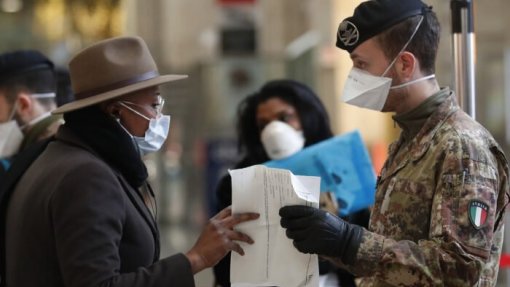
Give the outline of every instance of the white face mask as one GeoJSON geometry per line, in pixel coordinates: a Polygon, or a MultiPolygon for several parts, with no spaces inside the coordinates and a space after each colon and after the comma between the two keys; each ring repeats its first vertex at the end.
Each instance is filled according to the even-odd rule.
{"type": "Polygon", "coordinates": [[[166,115],[160,115],[155,118],[149,118],[121,102],[119,103],[136,114],[149,121],[149,126],[145,133],[144,137],[133,136],[123,127],[131,136],[134,140],[138,146],[143,156],[144,155],[160,150],[166,139],[169,132],[170,122],[170,116],[166,115]]]}
{"type": "Polygon", "coordinates": [[[353,67],[350,72],[346,81],[342,97],[342,101],[346,103],[360,107],[378,111],[381,111],[387,99],[389,92],[392,80],[391,78],[381,77],[372,75],[363,70],[353,67]]]}
{"type": "Polygon", "coordinates": [[[0,124],[0,158],[4,158],[12,156],[17,153],[21,144],[23,140],[23,134],[16,121],[11,119],[10,121],[0,124]]]}
{"type": "MultiPolygon", "coordinates": [[[[398,58],[398,55],[389,65],[381,76],[374,76],[367,72],[354,67],[351,69],[344,87],[344,90],[341,98],[343,102],[360,107],[378,111],[382,110],[387,99],[390,89],[395,89],[402,88],[409,85],[435,77],[435,75],[430,75],[405,83],[391,87],[392,79],[385,76],[390,69],[394,64],[398,58]]],[[[423,19],[423,15],[411,36],[404,46],[398,54],[399,55],[406,49],[421,25],[423,19]]]]}
{"type": "MultiPolygon", "coordinates": [[[[3,123],[0,123],[0,158],[4,158],[12,156],[17,153],[20,147],[24,137],[22,130],[26,127],[33,125],[47,117],[50,116],[50,111],[34,119],[28,123],[20,127],[16,120],[13,120],[17,107],[17,100],[15,103],[7,122],[3,123]]],[[[37,99],[44,98],[54,98],[56,93],[34,93],[30,96],[37,99]]]]}
{"type": "Polygon", "coordinates": [[[22,142],[24,137],[22,132],[16,120],[13,119],[17,106],[17,102],[16,102],[9,116],[8,121],[4,123],[0,123],[0,158],[4,158],[12,156],[17,153],[22,142]]]}
{"type": "Polygon", "coordinates": [[[261,131],[261,141],[266,152],[269,158],[274,160],[277,159],[281,159],[289,156],[299,151],[304,147],[305,141],[302,131],[298,131],[291,126],[281,121],[272,121],[261,131]]]}

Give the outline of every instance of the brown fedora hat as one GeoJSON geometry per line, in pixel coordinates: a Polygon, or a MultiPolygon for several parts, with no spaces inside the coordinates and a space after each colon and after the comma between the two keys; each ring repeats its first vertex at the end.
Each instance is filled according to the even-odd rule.
{"type": "Polygon", "coordinates": [[[188,75],[160,75],[157,67],[144,40],[139,37],[117,37],[99,42],[81,51],[69,62],[69,71],[75,100],[56,109],[51,113],[58,114],[69,112],[103,102],[135,91],[169,82],[186,78],[188,75]]]}

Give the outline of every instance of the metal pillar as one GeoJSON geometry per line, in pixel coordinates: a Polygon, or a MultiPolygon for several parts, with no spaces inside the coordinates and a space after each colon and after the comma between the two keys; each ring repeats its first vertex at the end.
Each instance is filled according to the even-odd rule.
{"type": "Polygon", "coordinates": [[[455,87],[459,103],[463,110],[475,119],[476,106],[475,95],[475,46],[474,35],[473,12],[473,0],[451,0],[452,22],[453,46],[455,73],[455,87]]]}

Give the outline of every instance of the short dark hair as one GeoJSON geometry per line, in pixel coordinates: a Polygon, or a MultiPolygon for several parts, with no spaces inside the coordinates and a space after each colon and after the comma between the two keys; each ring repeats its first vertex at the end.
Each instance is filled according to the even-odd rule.
{"type": "MultiPolygon", "coordinates": [[[[17,51],[8,52],[0,54],[0,89],[5,95],[7,101],[12,104],[16,101],[17,97],[20,92],[33,93],[48,93],[56,91],[56,79],[54,69],[54,64],[47,57],[37,50],[15,50],[17,51]]],[[[54,99],[50,98],[36,99],[41,104],[49,107],[50,104],[54,103],[54,99]]]]}
{"type": "Polygon", "coordinates": [[[260,163],[269,160],[260,140],[260,132],[256,122],[256,114],[258,105],[272,98],[278,98],[291,105],[295,108],[299,116],[305,139],[305,147],[334,136],[333,135],[330,126],[328,115],[323,105],[317,95],[307,86],[299,82],[292,80],[275,80],[267,83],[257,92],[249,96],[241,102],[238,108],[237,130],[238,136],[238,147],[240,151],[244,153],[245,157],[249,162],[260,163]]]}
{"type": "MultiPolygon", "coordinates": [[[[35,93],[47,93],[56,91],[56,80],[54,71],[51,69],[40,69],[27,72],[23,74],[0,81],[0,88],[5,94],[7,101],[12,105],[16,100],[17,96],[20,92],[35,93]]],[[[54,98],[43,98],[41,99],[35,99],[44,106],[48,106],[50,103],[54,103],[54,98]]]]}
{"type": "Polygon", "coordinates": [[[411,17],[375,36],[376,41],[378,42],[387,58],[394,59],[409,39],[414,31],[420,20],[423,17],[421,25],[405,50],[414,54],[419,61],[422,72],[426,74],[433,74],[435,71],[435,64],[440,37],[440,25],[435,13],[432,9],[427,9],[424,14],[411,17]]]}

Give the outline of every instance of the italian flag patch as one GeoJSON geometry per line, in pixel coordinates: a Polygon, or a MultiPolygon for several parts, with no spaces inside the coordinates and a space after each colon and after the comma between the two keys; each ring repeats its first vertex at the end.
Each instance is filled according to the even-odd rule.
{"type": "Polygon", "coordinates": [[[469,218],[473,226],[477,229],[481,228],[486,222],[489,209],[488,205],[480,201],[474,200],[469,203],[469,218]]]}

